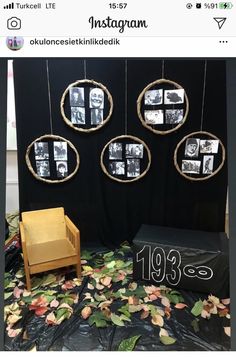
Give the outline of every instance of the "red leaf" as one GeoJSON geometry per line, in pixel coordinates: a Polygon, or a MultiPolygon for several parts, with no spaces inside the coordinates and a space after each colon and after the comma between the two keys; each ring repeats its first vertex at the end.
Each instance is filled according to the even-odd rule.
{"type": "Polygon", "coordinates": [[[73,281],[69,280],[70,281],[66,281],[62,286],[62,289],[65,290],[73,289],[75,287],[75,283],[73,281]]]}
{"type": "Polygon", "coordinates": [[[41,316],[45,314],[46,311],[48,311],[48,308],[46,307],[39,307],[35,310],[35,314],[38,316],[41,316]]]}
{"type": "Polygon", "coordinates": [[[175,308],[179,309],[183,309],[183,308],[187,307],[187,305],[182,303],[177,303],[175,306],[175,308]]]}
{"type": "Polygon", "coordinates": [[[16,286],[13,291],[13,293],[14,297],[18,299],[18,297],[19,299],[24,290],[20,289],[16,286]]]}

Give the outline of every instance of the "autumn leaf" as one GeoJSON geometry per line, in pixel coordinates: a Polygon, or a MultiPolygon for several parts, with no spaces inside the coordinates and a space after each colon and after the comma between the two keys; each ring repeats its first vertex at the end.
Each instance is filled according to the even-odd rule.
{"type": "Polygon", "coordinates": [[[209,319],[211,315],[211,314],[204,309],[203,309],[201,313],[201,317],[204,318],[205,318],[209,319]]]}
{"type": "Polygon", "coordinates": [[[44,277],[42,282],[41,285],[42,286],[44,287],[56,282],[56,276],[54,274],[50,274],[48,275],[45,277],[44,277]]]}
{"type": "Polygon", "coordinates": [[[149,299],[146,300],[153,301],[154,301],[158,299],[159,298],[155,295],[157,294],[151,294],[150,296],[149,294],[149,299]]]}
{"type": "Polygon", "coordinates": [[[12,292],[7,292],[9,293],[4,293],[4,300],[6,300],[14,293],[12,292]]]}
{"type": "Polygon", "coordinates": [[[88,283],[87,286],[88,289],[90,290],[94,290],[95,288],[92,284],[88,283]]]}
{"type": "Polygon", "coordinates": [[[191,323],[191,325],[193,328],[195,333],[198,333],[200,331],[199,326],[198,320],[199,321],[198,319],[194,319],[191,323]]]}
{"type": "Polygon", "coordinates": [[[228,299],[222,299],[221,302],[225,305],[229,305],[230,303],[230,298],[226,298],[228,299]]]}
{"type": "Polygon", "coordinates": [[[167,297],[163,297],[161,300],[161,304],[166,307],[170,307],[170,301],[167,297]]]}
{"type": "Polygon", "coordinates": [[[185,309],[183,308],[187,307],[187,305],[182,303],[179,303],[175,305],[175,308],[180,309],[185,309]]]}
{"type": "Polygon", "coordinates": [[[133,351],[138,340],[141,336],[142,335],[138,335],[134,336],[130,338],[124,340],[119,344],[118,351],[133,351]]]}
{"type": "Polygon", "coordinates": [[[138,286],[136,282],[133,282],[129,284],[128,289],[132,291],[136,290],[138,286]]]}
{"type": "Polygon", "coordinates": [[[14,315],[9,315],[7,319],[7,324],[9,324],[13,325],[23,317],[18,315],[12,314],[14,315]]]}
{"type": "Polygon", "coordinates": [[[198,316],[201,314],[203,308],[203,304],[202,300],[198,300],[200,301],[197,301],[191,311],[192,314],[197,317],[198,316]]]}
{"type": "Polygon", "coordinates": [[[164,321],[162,316],[158,314],[157,314],[153,316],[151,322],[153,323],[151,324],[157,325],[161,327],[164,325],[164,321]]]}
{"type": "Polygon", "coordinates": [[[162,336],[169,336],[168,332],[166,332],[168,331],[163,328],[160,328],[159,336],[161,337],[162,336]]]}
{"type": "Polygon", "coordinates": [[[212,302],[214,305],[218,305],[220,302],[219,298],[216,297],[212,295],[209,295],[208,297],[208,301],[212,302]]]}
{"type": "Polygon", "coordinates": [[[103,284],[105,286],[109,286],[112,280],[112,278],[108,276],[106,277],[105,277],[100,280],[101,284],[103,284]]]}
{"type": "Polygon", "coordinates": [[[229,336],[230,338],[231,334],[231,327],[224,327],[224,330],[225,334],[229,336]]]}
{"type": "Polygon", "coordinates": [[[64,281],[66,282],[62,285],[62,289],[65,291],[72,289],[76,286],[74,282],[75,281],[70,280],[68,281],[64,281]]]}
{"type": "Polygon", "coordinates": [[[92,313],[92,309],[88,306],[87,306],[83,308],[81,312],[81,317],[82,315],[83,319],[87,319],[92,313]]]}
{"type": "Polygon", "coordinates": [[[44,315],[48,310],[48,308],[46,307],[41,306],[43,307],[37,307],[39,308],[35,309],[35,315],[40,316],[44,315]]]}
{"type": "Polygon", "coordinates": [[[51,301],[50,306],[52,309],[53,307],[56,308],[59,306],[59,301],[58,301],[55,299],[51,301]]]}
{"type": "Polygon", "coordinates": [[[20,298],[20,297],[23,293],[24,290],[22,289],[20,289],[16,286],[13,291],[13,294],[16,299],[20,298]]]}
{"type": "Polygon", "coordinates": [[[171,316],[171,308],[169,307],[165,307],[164,311],[165,315],[167,318],[168,320],[171,316]]]}
{"type": "Polygon", "coordinates": [[[175,343],[176,341],[177,340],[169,336],[161,336],[160,339],[161,343],[165,345],[170,345],[175,343]]]}
{"type": "Polygon", "coordinates": [[[21,333],[22,329],[23,328],[15,329],[10,328],[9,330],[8,328],[8,336],[11,338],[13,338],[17,336],[21,333]]]}
{"type": "Polygon", "coordinates": [[[219,310],[218,314],[220,318],[221,317],[227,317],[229,310],[228,308],[224,308],[226,309],[219,310]]]}
{"type": "Polygon", "coordinates": [[[140,318],[142,319],[146,319],[150,314],[150,312],[148,311],[143,311],[141,314],[140,318]]]}
{"type": "Polygon", "coordinates": [[[57,320],[55,315],[54,312],[52,312],[48,314],[45,321],[48,325],[55,325],[57,324],[57,320]]]}
{"type": "Polygon", "coordinates": [[[124,326],[124,323],[119,316],[113,313],[112,313],[110,317],[112,322],[116,325],[119,326],[124,326]]]}

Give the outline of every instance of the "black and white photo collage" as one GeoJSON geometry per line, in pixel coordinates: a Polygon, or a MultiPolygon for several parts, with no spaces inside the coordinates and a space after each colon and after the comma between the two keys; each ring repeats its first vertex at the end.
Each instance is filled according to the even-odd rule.
{"type": "Polygon", "coordinates": [[[183,173],[208,175],[213,173],[214,169],[214,160],[215,156],[218,152],[219,140],[202,140],[198,138],[187,138],[185,146],[185,151],[184,155],[186,159],[182,160],[182,171],[183,173]]]}
{"type": "Polygon", "coordinates": [[[156,89],[154,90],[149,90],[145,92],[144,101],[144,106],[155,106],[155,109],[144,110],[144,114],[145,122],[150,125],[165,124],[179,124],[183,120],[184,116],[184,109],[178,108],[179,109],[174,108],[174,104],[184,104],[184,89],[167,90],[161,89],[156,89]],[[161,106],[161,109],[156,109],[156,106],[161,106]],[[169,105],[172,105],[172,108],[170,109],[169,105]]]}
{"type": "MultiPolygon", "coordinates": [[[[34,145],[35,158],[36,164],[37,175],[41,177],[50,177],[51,175],[49,157],[49,148],[47,142],[36,142],[34,145]]],[[[53,151],[56,174],[58,178],[64,178],[68,175],[67,152],[67,143],[60,141],[53,141],[53,151]]]]}
{"type": "Polygon", "coordinates": [[[140,159],[143,159],[143,144],[125,144],[114,142],[109,145],[109,160],[113,160],[109,164],[110,173],[113,175],[118,175],[125,176],[129,178],[134,178],[140,176],[140,159]]]}
{"type": "MultiPolygon", "coordinates": [[[[70,98],[71,118],[71,124],[85,125],[86,123],[85,95],[84,88],[80,87],[72,87],[69,91],[70,98]]],[[[91,125],[99,125],[103,123],[104,96],[104,91],[100,88],[90,88],[89,93],[89,110],[90,112],[88,117],[91,125]]]]}

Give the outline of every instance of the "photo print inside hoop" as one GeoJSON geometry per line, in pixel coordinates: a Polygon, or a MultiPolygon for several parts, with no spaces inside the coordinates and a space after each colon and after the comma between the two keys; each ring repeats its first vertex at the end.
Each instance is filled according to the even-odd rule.
{"type": "Polygon", "coordinates": [[[26,153],[26,163],[28,168],[35,178],[41,181],[48,183],[59,183],[67,181],[75,175],[79,168],[80,160],[79,155],[76,149],[72,143],[66,139],[60,136],[56,135],[47,134],[38,138],[31,143],[28,147],[26,153]]]}
{"type": "Polygon", "coordinates": [[[107,143],[103,149],[100,160],[101,166],[104,173],[110,178],[118,182],[127,183],[139,180],[141,178],[147,173],[150,167],[151,161],[151,154],[149,149],[145,142],[138,138],[134,136],[128,135],[122,135],[114,138],[107,143]]]}
{"type": "Polygon", "coordinates": [[[218,173],[224,165],[225,159],[225,149],[223,144],[219,138],[208,132],[200,131],[191,133],[184,137],[178,144],[175,150],[174,155],[174,164],[177,170],[181,175],[187,179],[194,181],[201,181],[206,180],[212,177],[218,173]]]}
{"type": "MultiPolygon", "coordinates": [[[[63,119],[66,123],[68,125],[75,130],[88,133],[99,129],[105,125],[109,120],[113,111],[113,101],[112,96],[108,89],[101,83],[88,79],[82,79],[70,84],[63,93],[60,104],[61,112],[63,119]]],[[[86,70],[86,62],[84,59],[84,77],[86,78],[87,75],[86,70]]]]}
{"type": "Polygon", "coordinates": [[[164,61],[162,61],[162,79],[159,79],[147,85],[140,94],[137,101],[137,110],[138,116],[143,126],[155,133],[163,135],[168,134],[180,128],[186,120],[189,109],[189,103],[187,95],[183,87],[179,84],[170,80],[164,79],[164,61]]]}
{"type": "Polygon", "coordinates": [[[27,148],[25,156],[26,163],[29,170],[36,179],[50,184],[66,182],[75,175],[79,168],[80,160],[78,152],[74,145],[68,140],[60,136],[53,134],[53,122],[52,109],[50,85],[49,66],[48,60],[46,60],[47,83],[48,89],[49,119],[50,134],[46,134],[35,139],[27,148]]]}
{"type": "Polygon", "coordinates": [[[206,87],[207,71],[207,60],[204,61],[203,78],[203,86],[202,101],[200,121],[200,130],[186,135],[178,144],[174,153],[174,164],[178,172],[184,177],[189,180],[196,181],[202,181],[213,177],[220,171],[224,164],[226,154],[224,145],[218,137],[211,133],[203,130],[206,87]]]}

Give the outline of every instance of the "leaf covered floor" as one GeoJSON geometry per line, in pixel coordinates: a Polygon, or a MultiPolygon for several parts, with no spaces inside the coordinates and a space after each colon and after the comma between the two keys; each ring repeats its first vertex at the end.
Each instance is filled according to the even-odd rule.
{"type": "Polygon", "coordinates": [[[214,296],[174,290],[163,286],[156,286],[132,280],[132,252],[129,245],[124,244],[119,249],[102,254],[89,253],[85,250],[82,254],[82,279],[77,279],[73,270],[67,269],[34,276],[31,292],[26,291],[23,266],[16,272],[5,273],[5,306],[4,317],[6,330],[5,337],[5,350],[11,350],[18,351],[35,349],[39,351],[99,351],[134,350],[139,351],[170,350],[174,351],[181,350],[230,350],[230,324],[229,299],[220,300],[214,296]]]}

